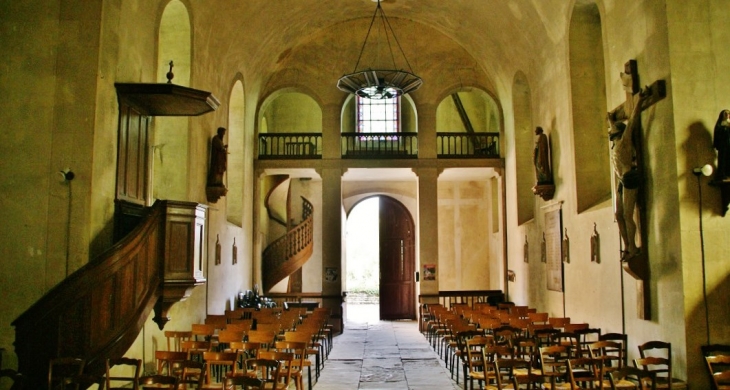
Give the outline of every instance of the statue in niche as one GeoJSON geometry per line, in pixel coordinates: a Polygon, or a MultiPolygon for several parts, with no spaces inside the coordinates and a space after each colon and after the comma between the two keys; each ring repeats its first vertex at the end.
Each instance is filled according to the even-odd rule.
{"type": "Polygon", "coordinates": [[[547,136],[544,132],[542,128],[538,126],[535,130],[535,134],[537,137],[533,153],[533,162],[535,167],[536,181],[536,185],[532,188],[534,194],[540,196],[545,200],[549,200],[552,199],[555,189],[551,169],[550,158],[549,141],[547,136]]]}
{"type": "Polygon", "coordinates": [[[567,233],[567,228],[565,228],[564,231],[564,236],[562,244],[562,248],[563,262],[568,263],[570,263],[570,240],[567,233]]]}
{"type": "Polygon", "coordinates": [[[590,240],[591,248],[591,262],[600,263],[600,237],[597,231],[596,223],[594,223],[594,230],[590,240]]]}
{"type": "Polygon", "coordinates": [[[223,127],[219,127],[216,134],[211,141],[210,160],[209,171],[207,181],[206,193],[209,201],[215,203],[220,197],[225,195],[227,191],[223,182],[223,176],[227,168],[227,146],[224,142],[224,137],[227,129],[223,127]]]}
{"type": "Polygon", "coordinates": [[[713,181],[717,183],[730,182],[730,110],[725,109],[721,111],[714,128],[713,141],[713,145],[717,152],[717,167],[713,181]]]}

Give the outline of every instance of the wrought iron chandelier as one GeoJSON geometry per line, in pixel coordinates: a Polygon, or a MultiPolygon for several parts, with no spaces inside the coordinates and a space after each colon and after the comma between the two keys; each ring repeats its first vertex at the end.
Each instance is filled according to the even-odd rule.
{"type": "Polygon", "coordinates": [[[414,74],[402,48],[378,0],[377,6],[356,64],[353,73],[342,76],[336,85],[340,90],[370,99],[387,99],[400,96],[416,90],[423,84],[422,79],[414,74]],[[378,15],[381,22],[388,48],[393,64],[393,69],[373,69],[369,68],[358,70],[367,43],[374,24],[378,15]],[[408,70],[397,69],[390,36],[397,46],[407,66],[408,70]]]}

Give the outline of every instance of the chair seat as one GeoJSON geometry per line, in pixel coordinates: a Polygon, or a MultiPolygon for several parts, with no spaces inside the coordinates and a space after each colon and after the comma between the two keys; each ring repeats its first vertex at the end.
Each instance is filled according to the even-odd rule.
{"type": "MultiPolygon", "coordinates": [[[[620,379],[615,385],[616,389],[625,389],[627,390],[636,389],[637,387],[635,383],[624,379],[620,379]]],[[[611,385],[609,380],[604,380],[603,383],[603,388],[606,389],[610,389],[611,385]]]]}
{"type": "MultiPolygon", "coordinates": [[[[513,374],[517,376],[526,376],[528,375],[528,369],[520,368],[516,368],[513,370],[513,374]]],[[[542,371],[543,370],[534,368],[530,370],[529,371],[531,373],[537,375],[542,375],[542,371]]]]}
{"type": "Polygon", "coordinates": [[[677,379],[673,379],[671,385],[666,382],[666,377],[662,382],[662,378],[657,378],[656,389],[687,389],[687,384],[683,381],[677,379]]]}

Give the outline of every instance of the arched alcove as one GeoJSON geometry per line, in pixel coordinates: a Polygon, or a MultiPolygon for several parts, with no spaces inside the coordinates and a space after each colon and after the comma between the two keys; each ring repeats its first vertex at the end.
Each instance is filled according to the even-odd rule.
{"type": "Polygon", "coordinates": [[[462,106],[469,120],[471,128],[476,132],[483,132],[481,133],[491,132],[500,133],[500,115],[498,105],[491,96],[485,92],[480,90],[473,89],[464,91],[455,92],[450,96],[442,100],[437,107],[436,116],[436,128],[438,132],[467,132],[466,125],[459,112],[458,103],[462,106]]]}
{"type": "Polygon", "coordinates": [[[313,98],[306,94],[300,92],[288,91],[276,95],[265,105],[262,114],[262,118],[266,121],[268,133],[322,133],[322,112],[321,108],[313,98]]]}
{"type": "Polygon", "coordinates": [[[243,189],[245,156],[244,155],[244,120],[245,114],[243,86],[241,81],[237,79],[230,93],[228,118],[228,190],[226,202],[227,211],[226,215],[229,222],[242,227],[243,213],[243,189]]]}
{"type": "Polygon", "coordinates": [[[571,93],[575,161],[580,161],[575,165],[577,212],[582,212],[609,198],[611,189],[609,152],[606,119],[607,108],[601,19],[599,10],[595,2],[582,0],[577,2],[573,10],[569,33],[571,93]]]}
{"type": "Polygon", "coordinates": [[[515,75],[512,88],[513,99],[515,152],[515,168],[518,223],[522,224],[533,219],[535,215],[535,197],[531,189],[536,183],[534,165],[532,160],[533,140],[531,100],[531,91],[526,76],[521,71],[515,75]]]}
{"type": "MultiPolygon", "coordinates": [[[[155,130],[153,151],[154,155],[154,174],[153,197],[161,199],[188,199],[188,194],[189,148],[188,117],[155,117],[155,130]]],[[[173,61],[174,84],[185,86],[190,86],[191,62],[191,26],[188,11],[184,4],[178,0],[172,0],[165,8],[161,17],[158,40],[157,77],[157,82],[167,82],[166,74],[169,70],[169,62],[173,61]]]]}
{"type": "MultiPolygon", "coordinates": [[[[418,131],[417,112],[415,104],[409,95],[399,97],[400,132],[409,133],[414,133],[418,131]]],[[[355,132],[357,128],[357,111],[355,95],[349,95],[346,99],[341,112],[341,132],[346,133],[350,132],[355,132]]]]}

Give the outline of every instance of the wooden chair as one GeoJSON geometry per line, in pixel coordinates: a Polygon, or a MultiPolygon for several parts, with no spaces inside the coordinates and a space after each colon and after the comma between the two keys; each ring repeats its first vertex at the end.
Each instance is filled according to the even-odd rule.
{"type": "Polygon", "coordinates": [[[590,324],[586,323],[568,323],[563,325],[563,331],[565,332],[574,333],[578,330],[588,329],[590,324]]]}
{"type": "Polygon", "coordinates": [[[88,389],[93,386],[96,386],[96,389],[102,390],[104,389],[105,379],[103,375],[97,375],[81,373],[81,374],[68,378],[63,389],[72,390],[77,390],[88,389]]]}
{"type": "Polygon", "coordinates": [[[530,363],[530,370],[525,370],[518,368],[516,369],[519,376],[530,372],[538,374],[542,374],[540,367],[539,353],[537,343],[535,339],[531,337],[519,337],[521,338],[514,339],[513,342],[515,353],[515,358],[524,360],[530,363]]]}
{"type": "Polygon", "coordinates": [[[246,341],[251,342],[260,343],[260,350],[268,350],[272,348],[276,340],[277,333],[272,331],[256,330],[252,330],[247,333],[246,341]]]}
{"type": "Polygon", "coordinates": [[[656,389],[687,389],[686,382],[673,377],[672,365],[671,344],[667,342],[659,341],[650,341],[638,346],[641,359],[634,359],[635,367],[647,369],[656,373],[656,389]]]}
{"type": "Polygon", "coordinates": [[[497,358],[494,363],[494,375],[497,389],[504,389],[514,382],[514,378],[518,376],[524,376],[532,374],[531,367],[532,369],[530,362],[519,358],[497,358]]]}
{"type": "Polygon", "coordinates": [[[265,382],[257,378],[250,377],[246,376],[234,376],[225,378],[224,385],[225,390],[263,390],[266,388],[264,386],[265,382]]]}
{"type": "Polygon", "coordinates": [[[106,360],[106,390],[117,390],[130,388],[136,390],[140,389],[138,383],[142,366],[142,359],[127,358],[123,357],[121,358],[111,358],[106,360]],[[126,370],[127,374],[126,376],[118,373],[113,376],[111,375],[111,371],[115,367],[117,372],[126,370]]]}
{"type": "MultiPolygon", "coordinates": [[[[272,383],[274,390],[287,390],[291,381],[292,367],[296,359],[293,353],[273,351],[259,351],[258,359],[265,359],[279,361],[278,380],[276,383],[272,383]]],[[[267,383],[266,387],[268,390],[269,386],[267,383]]]]}
{"type": "Polygon", "coordinates": [[[540,312],[542,313],[528,313],[527,315],[529,320],[531,324],[549,324],[548,322],[549,314],[545,312],[540,312]]]}
{"type": "Polygon", "coordinates": [[[198,390],[203,388],[207,374],[207,364],[201,361],[187,360],[179,362],[180,373],[178,387],[182,390],[194,389],[198,390]]]}
{"type": "Polygon", "coordinates": [[[225,329],[227,330],[231,330],[243,332],[244,334],[251,330],[253,325],[253,320],[249,319],[242,319],[235,321],[228,324],[225,329]]]}
{"type": "Polygon", "coordinates": [[[54,358],[49,361],[48,380],[48,390],[63,389],[70,378],[80,375],[83,371],[86,363],[84,359],[72,357],[61,357],[57,358],[54,358]]]}
{"type": "MultiPolygon", "coordinates": [[[[471,332],[479,332],[477,331],[466,331],[458,333],[457,338],[459,341],[459,356],[464,372],[465,390],[469,386],[474,390],[474,379],[480,384],[486,382],[488,372],[485,368],[484,354],[483,350],[494,343],[491,336],[486,336],[479,333],[474,334],[471,332]]],[[[458,382],[458,368],[457,370],[457,384],[458,382]]]]}
{"type": "Polygon", "coordinates": [[[155,358],[157,362],[156,369],[157,374],[161,375],[176,376],[180,374],[179,362],[188,360],[188,353],[181,351],[155,351],[155,358]]]}
{"type": "Polygon", "coordinates": [[[705,345],[701,346],[702,356],[706,356],[727,355],[730,356],[730,345],[722,344],[711,344],[709,345],[705,345]]]}
{"type": "Polygon", "coordinates": [[[25,390],[26,381],[24,376],[20,373],[12,369],[0,369],[0,383],[5,383],[6,381],[2,378],[6,378],[12,383],[9,388],[11,390],[25,390]]]}
{"type": "Polygon", "coordinates": [[[578,336],[579,341],[579,345],[582,356],[581,357],[590,357],[589,346],[590,345],[595,342],[600,341],[601,329],[599,328],[584,328],[582,329],[578,329],[573,332],[578,336]]]}
{"type": "Polygon", "coordinates": [[[168,375],[149,375],[140,377],[138,382],[140,389],[161,389],[176,390],[178,386],[179,377],[168,375]]]}
{"type": "MultiPolygon", "coordinates": [[[[307,360],[308,353],[307,352],[308,346],[307,342],[291,341],[277,341],[275,344],[276,351],[281,352],[288,352],[294,354],[294,359],[289,368],[289,374],[294,382],[296,390],[303,390],[303,377],[304,361],[307,360]]],[[[312,385],[311,376],[311,369],[309,372],[309,390],[311,390],[312,385]]]]}
{"type": "Polygon", "coordinates": [[[187,353],[188,356],[187,359],[196,361],[203,362],[203,353],[207,352],[212,350],[212,343],[208,341],[185,340],[181,344],[181,350],[187,353]]]}
{"type": "Polygon", "coordinates": [[[619,369],[623,367],[625,360],[623,354],[623,349],[620,343],[613,341],[599,341],[589,344],[588,349],[590,357],[597,359],[601,359],[603,362],[604,371],[607,373],[619,369]]]}
{"type": "Polygon", "coordinates": [[[304,360],[304,364],[308,371],[308,375],[311,384],[311,372],[312,362],[309,358],[309,356],[314,356],[315,374],[317,379],[319,379],[320,371],[320,360],[322,356],[322,344],[315,342],[311,333],[299,330],[294,331],[287,331],[284,335],[284,341],[294,341],[307,343],[307,359],[304,360]]]}
{"type": "Polygon", "coordinates": [[[223,329],[218,332],[218,349],[223,350],[227,349],[232,342],[241,342],[244,340],[245,332],[241,331],[227,329],[223,329]]]}
{"type": "Polygon", "coordinates": [[[199,341],[211,341],[216,331],[216,326],[212,324],[192,324],[191,329],[192,339],[199,341]]]}
{"type": "Polygon", "coordinates": [[[622,366],[628,366],[628,352],[627,348],[628,344],[628,335],[621,333],[607,333],[599,336],[599,341],[611,341],[616,342],[620,344],[622,349],[623,362],[622,366]]]}
{"type": "Polygon", "coordinates": [[[568,360],[570,357],[570,353],[567,346],[560,345],[552,345],[554,346],[539,347],[542,374],[549,379],[551,388],[556,389],[556,384],[567,379],[568,371],[568,360]]]}
{"type": "Polygon", "coordinates": [[[238,372],[237,365],[239,354],[235,352],[215,352],[212,351],[203,353],[203,358],[207,367],[206,372],[205,381],[202,389],[221,389],[223,386],[223,381],[226,376],[234,375],[238,372]]]}
{"type": "Polygon", "coordinates": [[[167,351],[181,351],[181,345],[182,341],[189,340],[192,338],[192,331],[165,331],[164,334],[167,340],[167,351]]]}
{"type": "Polygon", "coordinates": [[[221,315],[218,315],[208,314],[204,320],[204,324],[211,325],[215,327],[213,328],[220,330],[220,329],[224,329],[228,323],[228,320],[225,314],[221,315]]]}
{"type": "Polygon", "coordinates": [[[569,388],[574,389],[587,389],[602,388],[604,374],[603,365],[603,361],[599,359],[595,359],[587,357],[568,359],[568,368],[569,388]]]}
{"type": "Polygon", "coordinates": [[[718,390],[723,389],[730,389],[730,355],[715,355],[713,356],[705,356],[705,360],[714,385],[714,389],[718,390]]]}
{"type": "Polygon", "coordinates": [[[560,332],[550,335],[550,345],[561,345],[566,347],[571,358],[581,357],[581,352],[579,338],[575,333],[565,332],[560,332]]]}
{"type": "Polygon", "coordinates": [[[279,360],[254,358],[252,359],[246,359],[244,363],[245,376],[252,377],[261,380],[264,384],[263,388],[268,389],[276,389],[279,382],[279,373],[280,365],[279,360]]]}
{"type": "Polygon", "coordinates": [[[656,390],[656,376],[653,372],[630,366],[623,366],[622,368],[608,373],[610,388],[613,390],[621,389],[616,385],[620,381],[628,381],[635,384],[635,388],[642,390],[656,390]]]}

